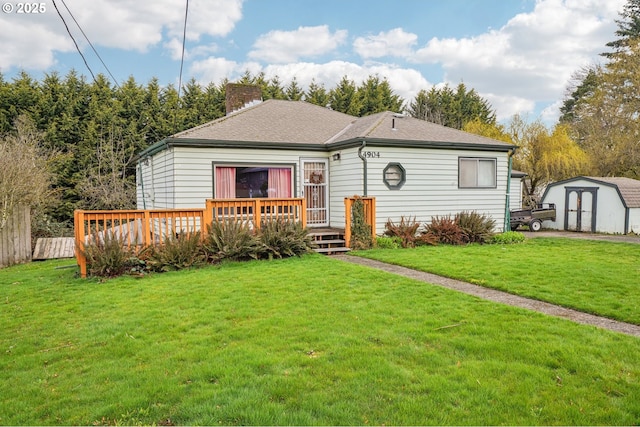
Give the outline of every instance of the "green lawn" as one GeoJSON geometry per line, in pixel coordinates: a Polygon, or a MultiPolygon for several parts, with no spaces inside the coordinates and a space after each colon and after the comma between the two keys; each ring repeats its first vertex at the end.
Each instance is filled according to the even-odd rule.
{"type": "Polygon", "coordinates": [[[363,251],[357,255],[465,281],[615,319],[640,325],[640,244],[618,243],[561,238],[534,238],[521,244],[509,245],[428,246],[412,249],[363,251]]]}
{"type": "Polygon", "coordinates": [[[457,425],[631,425],[640,423],[640,339],[486,301],[427,284],[317,255],[294,259],[231,264],[196,270],[137,278],[125,277],[103,282],[75,279],[75,269],[55,269],[73,261],[35,263],[0,270],[0,425],[47,424],[174,424],[417,425],[434,424],[457,425]]]}

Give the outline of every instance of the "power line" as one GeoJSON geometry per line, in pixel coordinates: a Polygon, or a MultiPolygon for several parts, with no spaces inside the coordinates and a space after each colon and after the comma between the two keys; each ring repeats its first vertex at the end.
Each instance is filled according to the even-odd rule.
{"type": "MultiPolygon", "coordinates": [[[[60,0],[73,20],[92,49],[114,82],[115,85],[119,88],[118,82],[117,81],[95,48],[89,39],[76,19],[66,4],[65,0],[60,0]]],[[[55,6],[55,0],[54,3],[55,6]]]]}
{"type": "Polygon", "coordinates": [[[66,22],[60,12],[56,4],[55,0],[52,0],[55,9],[63,23],[76,48],[83,60],[85,65],[89,71],[95,83],[96,79],[95,76],[88,63],[85,57],[79,47],[75,39],[70,31],[68,26],[66,22]]]}
{"type": "Polygon", "coordinates": [[[182,51],[180,69],[179,76],[178,95],[179,99],[181,95],[182,77],[184,60],[185,52],[186,34],[187,22],[189,2],[190,1],[186,0],[185,17],[184,19],[183,36],[182,51]]]}

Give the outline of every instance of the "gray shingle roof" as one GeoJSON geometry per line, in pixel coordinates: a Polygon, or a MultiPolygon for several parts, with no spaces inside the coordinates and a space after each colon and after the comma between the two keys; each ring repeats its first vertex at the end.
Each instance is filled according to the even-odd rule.
{"type": "Polygon", "coordinates": [[[282,143],[308,143],[323,144],[346,127],[356,119],[352,116],[304,102],[296,102],[276,100],[268,100],[259,104],[240,110],[229,115],[174,135],[174,139],[201,139],[223,141],[236,141],[282,143]]]}
{"type": "Polygon", "coordinates": [[[586,177],[592,180],[610,184],[617,187],[625,203],[628,208],[640,208],[640,181],[634,179],[623,177],[586,177]]]}
{"type": "Polygon", "coordinates": [[[391,112],[385,112],[359,118],[301,101],[268,100],[261,103],[239,111],[227,116],[177,134],[169,139],[176,141],[182,140],[241,141],[260,143],[323,144],[349,142],[365,139],[379,141],[417,143],[458,144],[498,147],[506,150],[514,145],[450,128],[410,117],[403,117],[391,112]]]}

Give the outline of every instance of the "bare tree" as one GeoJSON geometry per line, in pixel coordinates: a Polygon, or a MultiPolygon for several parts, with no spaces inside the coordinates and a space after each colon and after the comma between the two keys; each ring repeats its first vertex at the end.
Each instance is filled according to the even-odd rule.
{"type": "Polygon", "coordinates": [[[9,216],[17,206],[24,206],[35,207],[45,202],[50,188],[51,175],[47,167],[50,154],[45,154],[42,148],[43,135],[37,131],[33,123],[25,116],[19,116],[15,123],[15,133],[6,135],[0,139],[0,229],[4,228],[9,216]]]}
{"type": "Polygon", "coordinates": [[[85,174],[78,186],[79,191],[88,209],[131,209],[135,207],[136,189],[133,177],[127,174],[128,168],[133,164],[134,154],[131,148],[131,144],[126,144],[122,137],[115,135],[115,131],[110,131],[108,137],[99,139],[95,153],[95,164],[85,174]]]}

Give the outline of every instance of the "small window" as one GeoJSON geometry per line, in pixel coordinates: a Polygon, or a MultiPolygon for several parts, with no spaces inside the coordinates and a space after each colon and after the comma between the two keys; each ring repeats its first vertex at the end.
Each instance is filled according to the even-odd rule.
{"type": "Polygon", "coordinates": [[[390,163],[383,169],[383,180],[386,186],[390,189],[397,189],[401,188],[404,183],[406,179],[406,172],[402,165],[398,163],[390,163]]]}
{"type": "Polygon", "coordinates": [[[496,159],[490,158],[459,158],[459,188],[496,188],[496,159]]]}

